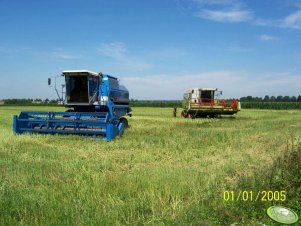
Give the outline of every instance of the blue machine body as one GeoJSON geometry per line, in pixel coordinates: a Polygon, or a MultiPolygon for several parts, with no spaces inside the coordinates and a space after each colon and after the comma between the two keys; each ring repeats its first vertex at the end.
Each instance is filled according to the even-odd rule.
{"type": "Polygon", "coordinates": [[[63,71],[62,75],[65,79],[66,95],[64,105],[69,109],[65,112],[21,112],[19,116],[15,115],[13,119],[13,127],[14,133],[19,134],[27,132],[70,134],[77,134],[103,136],[109,141],[118,136],[122,135],[127,124],[126,115],[131,115],[131,109],[129,105],[129,92],[124,86],[120,85],[118,79],[109,75],[82,70],[80,71],[63,71]]]}

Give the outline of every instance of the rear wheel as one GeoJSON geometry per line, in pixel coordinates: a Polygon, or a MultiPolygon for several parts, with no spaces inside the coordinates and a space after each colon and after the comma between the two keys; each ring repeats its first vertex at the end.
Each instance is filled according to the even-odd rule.
{"type": "Polygon", "coordinates": [[[194,119],[198,117],[198,113],[197,110],[194,114],[190,114],[190,118],[194,119]]]}

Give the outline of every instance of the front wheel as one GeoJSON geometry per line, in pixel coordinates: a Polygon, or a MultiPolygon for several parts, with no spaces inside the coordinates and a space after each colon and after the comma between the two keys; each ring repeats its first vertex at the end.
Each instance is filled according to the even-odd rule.
{"type": "Polygon", "coordinates": [[[188,113],[186,110],[183,110],[181,113],[181,117],[183,118],[187,118],[189,114],[188,113]]]}
{"type": "Polygon", "coordinates": [[[124,128],[128,128],[129,124],[128,126],[128,120],[126,118],[122,117],[121,119],[120,117],[120,123],[122,123],[124,127],[124,128]]]}

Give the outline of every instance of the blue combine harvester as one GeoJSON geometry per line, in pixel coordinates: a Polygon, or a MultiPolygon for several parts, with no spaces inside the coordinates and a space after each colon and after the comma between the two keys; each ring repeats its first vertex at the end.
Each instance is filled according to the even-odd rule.
{"type": "MultiPolygon", "coordinates": [[[[52,133],[92,135],[99,136],[104,136],[108,142],[117,136],[121,136],[128,125],[127,119],[123,116],[127,115],[131,116],[131,109],[129,105],[129,92],[124,86],[120,85],[118,79],[109,75],[84,70],[76,71],[63,71],[62,75],[65,79],[66,94],[66,98],[64,102],[65,106],[69,109],[65,112],[21,112],[19,116],[15,115],[13,119],[13,129],[16,134],[21,134],[25,132],[52,133]]],[[[49,79],[47,84],[51,85],[51,79],[49,79]]]]}

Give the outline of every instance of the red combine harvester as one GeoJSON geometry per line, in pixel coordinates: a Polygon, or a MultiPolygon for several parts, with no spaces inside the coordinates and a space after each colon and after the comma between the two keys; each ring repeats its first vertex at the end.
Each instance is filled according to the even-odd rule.
{"type": "Polygon", "coordinates": [[[234,99],[232,100],[226,100],[220,99],[221,94],[222,96],[222,91],[218,91],[217,89],[213,88],[196,88],[187,90],[184,94],[184,99],[182,104],[183,110],[180,115],[185,118],[210,117],[217,117],[223,115],[232,115],[236,113],[241,110],[240,102],[234,99]]]}

